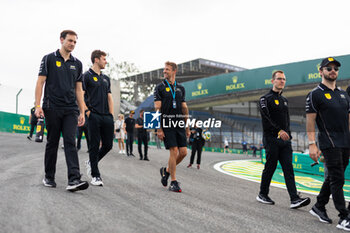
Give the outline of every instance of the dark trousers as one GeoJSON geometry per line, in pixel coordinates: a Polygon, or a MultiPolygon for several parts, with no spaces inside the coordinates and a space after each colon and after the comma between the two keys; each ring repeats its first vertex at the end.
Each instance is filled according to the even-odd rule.
{"type": "Polygon", "coordinates": [[[285,181],[287,188],[291,201],[292,201],[298,198],[295,182],[293,166],[292,161],[292,149],[290,141],[283,141],[282,139],[272,138],[264,138],[266,150],[266,161],[264,169],[262,173],[261,183],[260,188],[260,193],[263,194],[268,195],[269,191],[269,187],[271,182],[272,177],[276,169],[279,160],[283,171],[285,181]]]}
{"type": "Polygon", "coordinates": [[[89,150],[89,141],[88,124],[88,119],[86,116],[86,121],[84,125],[80,127],[78,127],[77,132],[77,149],[80,150],[81,148],[81,140],[83,132],[84,132],[87,145],[87,146],[89,150]]]}
{"type": "Polygon", "coordinates": [[[45,152],[45,178],[55,180],[56,165],[57,159],[57,153],[61,132],[63,137],[65,155],[68,173],[68,180],[72,181],[76,179],[80,179],[79,162],[77,152],[75,145],[75,139],[77,124],[78,116],[78,112],[74,110],[54,110],[44,109],[45,119],[46,117],[47,138],[47,142],[45,152]]]}
{"type": "Polygon", "coordinates": [[[113,115],[102,115],[95,113],[91,112],[88,121],[89,141],[90,145],[89,152],[89,156],[91,168],[91,177],[100,177],[100,173],[98,167],[98,162],[111,150],[113,145],[114,130],[113,115]],[[100,149],[100,141],[102,141],[102,145],[100,149]]]}
{"type": "Polygon", "coordinates": [[[323,155],[325,159],[325,164],[328,174],[325,179],[317,199],[316,207],[324,210],[326,205],[329,201],[330,194],[332,194],[333,201],[336,209],[339,211],[339,216],[344,219],[348,214],[348,210],[346,209],[344,196],[343,189],[344,181],[345,183],[344,173],[349,162],[349,156],[350,150],[341,148],[330,148],[328,149],[322,150],[323,155]]]}
{"type": "Polygon", "coordinates": [[[32,137],[33,135],[34,129],[36,128],[36,124],[32,123],[31,124],[31,125],[29,137],[32,137]]]}
{"type": "Polygon", "coordinates": [[[127,132],[127,138],[126,143],[127,155],[128,155],[132,154],[133,150],[133,144],[134,138],[134,134],[132,133],[127,132]]]}
{"type": "Polygon", "coordinates": [[[138,134],[138,150],[140,157],[140,159],[148,159],[147,155],[148,149],[148,139],[147,135],[142,134],[138,134]],[[143,158],[142,149],[142,142],[144,145],[144,156],[143,158]]]}
{"type": "Polygon", "coordinates": [[[201,157],[202,149],[203,145],[202,147],[202,142],[197,142],[197,140],[194,140],[192,143],[192,150],[190,160],[190,164],[193,164],[195,155],[197,151],[197,164],[200,164],[201,162],[201,157]]]}

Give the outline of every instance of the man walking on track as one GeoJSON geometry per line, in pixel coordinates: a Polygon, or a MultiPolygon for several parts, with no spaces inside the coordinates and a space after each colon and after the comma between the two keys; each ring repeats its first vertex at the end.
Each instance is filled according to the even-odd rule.
{"type": "Polygon", "coordinates": [[[140,112],[140,116],[141,117],[137,118],[135,127],[137,130],[138,145],[138,149],[140,157],[140,161],[141,160],[149,161],[148,156],[148,142],[149,136],[147,130],[143,128],[144,123],[144,119],[143,114],[144,114],[144,110],[141,110],[140,112]],[[142,144],[144,144],[144,155],[142,152],[142,144]]]}
{"type": "Polygon", "coordinates": [[[270,183],[277,166],[278,160],[281,164],[287,188],[291,201],[290,208],[293,209],[299,208],[308,205],[310,202],[310,198],[301,198],[297,193],[292,162],[292,150],[291,141],[290,122],[288,106],[288,100],[282,95],[282,91],[285,87],[286,79],[284,72],[280,70],[273,72],[272,79],[273,87],[270,92],[260,98],[259,105],[262,120],[263,130],[263,138],[266,151],[266,161],[261,180],[260,191],[256,199],[261,203],[273,205],[274,201],[268,196],[270,183]]]}
{"type": "Polygon", "coordinates": [[[340,218],[338,223],[337,228],[350,231],[350,221],[348,212],[345,203],[343,188],[345,180],[344,173],[349,162],[350,146],[349,120],[350,104],[350,98],[346,92],[336,86],[336,81],[341,64],[331,56],[322,60],[319,70],[322,80],[320,84],[308,94],[306,101],[306,124],[309,143],[309,150],[310,158],[317,162],[322,151],[325,162],[325,166],[328,172],[320,191],[317,197],[317,201],[310,211],[311,214],[317,217],[321,222],[328,223],[332,223],[332,221],[328,216],[325,207],[329,200],[331,193],[334,204],[339,213],[340,218]],[[315,132],[315,121],[319,130],[318,139],[318,147],[316,143],[315,132]]]}
{"type": "Polygon", "coordinates": [[[165,141],[164,142],[166,149],[170,150],[170,154],[168,162],[168,167],[163,167],[160,169],[161,177],[161,182],[166,188],[169,176],[171,176],[171,183],[169,189],[171,191],[178,192],[182,191],[176,178],[176,167],[184,158],[187,154],[187,141],[186,137],[190,137],[190,131],[188,127],[181,127],[179,123],[182,121],[186,123],[188,116],[188,108],[185,99],[185,91],[184,87],[176,82],[175,78],[177,70],[177,65],[172,62],[166,62],[165,67],[163,72],[165,79],[156,86],[154,93],[154,100],[155,110],[161,112],[161,128],[157,130],[158,138],[165,141]],[[163,121],[177,123],[175,128],[172,123],[170,127],[163,126],[163,121]]]}
{"type": "Polygon", "coordinates": [[[89,157],[89,162],[86,162],[88,176],[91,168],[91,175],[92,177],[91,184],[97,186],[103,186],[103,184],[98,166],[98,164],[105,155],[112,149],[114,133],[114,117],[113,100],[110,87],[111,87],[109,78],[100,71],[105,68],[107,63],[106,58],[106,53],[99,50],[94,50],[91,55],[91,60],[93,65],[83,76],[83,84],[85,92],[87,96],[87,103],[86,112],[88,119],[88,128],[90,140],[89,157]],[[103,143],[100,149],[100,142],[103,143]]]}
{"type": "Polygon", "coordinates": [[[129,114],[129,117],[126,118],[124,122],[125,126],[125,132],[127,135],[126,144],[126,148],[127,156],[135,156],[133,153],[133,152],[134,132],[136,120],[133,117],[135,113],[136,112],[132,110],[129,114]]]}
{"type": "Polygon", "coordinates": [[[64,148],[68,173],[68,187],[65,189],[72,192],[87,189],[89,185],[88,182],[81,180],[77,150],[75,146],[75,140],[77,125],[81,126],[85,123],[84,110],[84,103],[82,85],[82,63],[70,54],[74,50],[77,40],[77,35],[74,31],[68,30],[63,30],[60,35],[61,48],[58,50],[45,56],[42,60],[41,64],[35,92],[35,102],[36,108],[35,113],[37,117],[46,117],[47,141],[45,152],[45,176],[43,180],[44,187],[56,187],[55,177],[56,169],[57,153],[61,132],[63,136],[64,148]],[[43,87],[45,84],[45,88],[43,102],[42,106],[40,105],[43,87]],[[78,105],[80,112],[79,116],[78,105]]]}

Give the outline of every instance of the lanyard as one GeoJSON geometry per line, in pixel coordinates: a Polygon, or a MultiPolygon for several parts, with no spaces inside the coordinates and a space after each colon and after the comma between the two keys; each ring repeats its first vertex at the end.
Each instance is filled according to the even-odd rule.
{"type": "Polygon", "coordinates": [[[173,98],[173,100],[175,100],[176,92],[176,80],[174,83],[174,93],[168,81],[166,80],[165,80],[167,83],[172,94],[173,98]]]}

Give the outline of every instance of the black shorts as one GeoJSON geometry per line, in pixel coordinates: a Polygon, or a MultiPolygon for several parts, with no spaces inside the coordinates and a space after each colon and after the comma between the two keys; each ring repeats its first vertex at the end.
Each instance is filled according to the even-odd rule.
{"type": "Polygon", "coordinates": [[[228,149],[230,147],[226,145],[225,148],[228,149]]]}
{"type": "Polygon", "coordinates": [[[164,135],[165,135],[164,140],[164,144],[167,150],[168,149],[171,147],[186,147],[187,145],[186,132],[184,128],[177,128],[173,129],[163,129],[164,135]]]}

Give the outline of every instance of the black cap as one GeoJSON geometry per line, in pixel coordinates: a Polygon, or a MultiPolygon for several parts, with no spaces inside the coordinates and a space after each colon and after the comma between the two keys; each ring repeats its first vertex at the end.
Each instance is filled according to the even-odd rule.
{"type": "Polygon", "coordinates": [[[341,66],[340,62],[339,62],[332,57],[328,57],[324,59],[323,59],[321,63],[320,68],[324,67],[331,63],[335,63],[334,64],[339,67],[341,66]]]}

